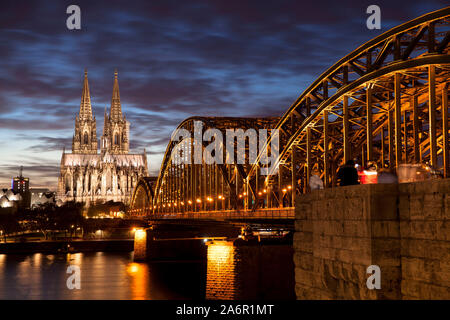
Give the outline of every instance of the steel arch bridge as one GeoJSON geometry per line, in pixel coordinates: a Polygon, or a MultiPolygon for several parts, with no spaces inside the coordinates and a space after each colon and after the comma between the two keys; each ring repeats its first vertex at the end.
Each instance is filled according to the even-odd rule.
{"type": "MultiPolygon", "coordinates": [[[[268,139],[255,161],[241,165],[181,164],[180,159],[190,152],[181,153],[175,148],[176,142],[172,141],[168,145],[154,191],[151,195],[153,208],[145,209],[155,215],[187,212],[289,207],[295,206],[295,194],[307,192],[311,170],[318,169],[326,187],[335,186],[338,166],[350,159],[357,159],[361,164],[371,160],[394,169],[403,163],[416,163],[427,162],[436,169],[442,169],[445,177],[449,177],[448,96],[448,85],[450,69],[450,6],[412,20],[390,30],[364,44],[334,64],[310,85],[280,118],[251,119],[245,118],[189,118],[178,126],[177,131],[183,128],[194,135],[194,120],[201,120],[206,124],[205,128],[216,128],[222,131],[232,128],[270,128],[268,139]],[[267,177],[260,175],[260,169],[267,167],[261,162],[264,152],[270,151],[271,142],[276,136],[270,133],[278,132],[280,151],[275,168],[267,177]]],[[[132,204],[139,203],[134,192],[132,204]]],[[[194,148],[192,144],[186,150],[194,148]]],[[[141,207],[134,210],[146,210],[141,207]]]]}

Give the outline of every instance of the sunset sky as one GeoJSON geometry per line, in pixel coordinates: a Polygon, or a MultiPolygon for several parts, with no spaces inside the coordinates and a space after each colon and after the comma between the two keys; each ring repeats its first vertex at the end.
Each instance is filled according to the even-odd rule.
{"type": "Polygon", "coordinates": [[[0,9],[0,187],[9,187],[12,176],[17,175],[20,165],[24,165],[24,175],[30,177],[32,187],[56,187],[62,148],[70,152],[75,117],[79,110],[84,69],[88,69],[91,98],[97,122],[97,137],[102,135],[104,107],[110,105],[115,67],[118,69],[122,109],[131,124],[131,150],[140,153],[146,148],[152,176],[157,174],[171,131],[184,119],[191,116],[240,116],[244,117],[281,116],[306,87],[335,62],[368,40],[396,25],[447,5],[447,1],[432,0],[428,1],[278,1],[215,0],[203,1],[10,1],[1,0],[0,9]],[[366,7],[375,3],[381,7],[382,30],[368,30],[366,26],[366,7]],[[67,30],[66,25],[66,9],[72,3],[81,7],[81,30],[67,30]]]}

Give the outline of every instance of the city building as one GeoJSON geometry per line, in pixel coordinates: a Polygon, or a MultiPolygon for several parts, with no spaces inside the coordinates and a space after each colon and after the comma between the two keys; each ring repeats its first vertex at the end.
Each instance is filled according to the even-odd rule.
{"type": "Polygon", "coordinates": [[[20,206],[28,208],[30,205],[30,199],[31,195],[30,194],[29,186],[30,182],[28,177],[23,177],[23,168],[21,165],[19,176],[13,177],[11,185],[11,189],[14,194],[20,194],[21,197],[20,206]]]}
{"type": "Polygon", "coordinates": [[[58,182],[57,202],[75,201],[84,202],[88,205],[93,202],[98,203],[109,201],[128,203],[133,189],[140,177],[148,175],[148,167],[145,149],[142,154],[129,154],[130,124],[122,112],[117,71],[115,72],[112,97],[109,115],[105,107],[103,134],[102,133],[100,151],[99,153],[96,128],[96,119],[92,110],[87,71],[85,71],[83,88],[79,113],[75,120],[75,130],[72,145],[72,153],[63,152],[61,160],[60,175],[58,182]]]}
{"type": "Polygon", "coordinates": [[[11,189],[0,189],[0,209],[10,209],[17,210],[17,209],[20,205],[21,207],[22,197],[19,192],[15,192],[11,189]]]}
{"type": "Polygon", "coordinates": [[[31,201],[30,206],[32,209],[41,205],[49,203],[55,203],[55,192],[53,192],[46,188],[31,188],[30,191],[31,197],[31,201]]]}

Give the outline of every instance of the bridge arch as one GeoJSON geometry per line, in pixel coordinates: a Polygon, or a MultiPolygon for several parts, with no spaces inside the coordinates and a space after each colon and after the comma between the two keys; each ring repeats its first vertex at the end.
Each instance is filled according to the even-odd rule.
{"type": "MultiPolygon", "coordinates": [[[[240,128],[269,129],[269,136],[263,149],[269,151],[276,128],[279,136],[280,154],[274,170],[266,177],[259,175],[260,170],[266,166],[261,162],[263,154],[259,153],[256,162],[242,164],[186,164],[186,155],[193,152],[180,152],[178,142],[171,140],[166,149],[158,178],[152,193],[143,187],[139,190],[148,192],[147,202],[151,199],[153,215],[161,215],[192,212],[283,207],[294,207],[296,194],[308,191],[309,178],[314,167],[319,170],[326,187],[336,186],[336,171],[345,160],[357,158],[358,162],[376,161],[381,166],[388,166],[394,170],[401,163],[428,162],[437,169],[442,169],[446,177],[450,176],[448,124],[448,84],[450,72],[450,7],[427,14],[396,27],[367,42],[341,59],[322,74],[308,87],[280,118],[244,118],[192,117],[185,120],[175,129],[175,135],[185,132],[194,135],[196,120],[204,124],[201,134],[209,128],[219,129],[225,137],[226,129],[240,128]]],[[[187,150],[206,147],[205,143],[196,146],[191,138],[187,142],[187,150]]],[[[140,202],[136,187],[133,197],[134,205],[140,202]]]]}
{"type": "Polygon", "coordinates": [[[153,191],[152,186],[153,179],[149,177],[141,177],[138,181],[134,189],[131,197],[129,213],[135,217],[145,217],[150,215],[153,211],[153,201],[154,195],[153,191]]]}
{"type": "MultiPolygon", "coordinates": [[[[399,164],[409,162],[428,162],[436,168],[442,168],[445,176],[449,176],[448,143],[448,83],[450,67],[449,43],[450,37],[449,25],[450,8],[446,8],[425,15],[396,27],[364,44],[340,60],[326,71],[307,88],[283,115],[275,128],[279,129],[280,149],[278,173],[265,180],[265,189],[276,188],[282,197],[281,191],[292,187],[291,197],[294,204],[296,193],[307,192],[312,169],[317,167],[327,187],[335,185],[337,168],[347,160],[356,158],[359,162],[376,161],[381,165],[395,169],[399,164]]],[[[247,181],[255,181],[255,172],[261,165],[257,161],[248,172],[247,181]]],[[[272,137],[267,140],[268,146],[272,137]]]]}
{"type": "MultiPolygon", "coordinates": [[[[194,149],[199,148],[202,155],[204,150],[212,141],[206,141],[202,138],[194,139],[196,135],[201,138],[208,129],[219,130],[224,140],[227,134],[226,130],[237,129],[269,129],[277,123],[278,118],[243,118],[221,117],[192,117],[183,121],[175,130],[171,137],[177,137],[183,133],[188,133],[190,138],[184,139],[182,144],[178,139],[171,139],[166,149],[158,178],[155,185],[155,197],[153,202],[154,210],[158,213],[200,211],[233,210],[249,206],[243,195],[253,191],[247,190],[244,182],[248,169],[252,165],[248,162],[249,156],[248,143],[245,144],[246,164],[227,164],[226,158],[227,154],[224,150],[222,163],[207,164],[202,156],[200,162],[196,161],[194,149]],[[200,123],[202,128],[196,127],[196,123],[200,123]],[[196,146],[197,140],[201,145],[196,146]]],[[[223,140],[218,142],[223,150],[224,149],[223,140]]],[[[234,140],[235,146],[236,149],[237,140],[234,140]]]]}

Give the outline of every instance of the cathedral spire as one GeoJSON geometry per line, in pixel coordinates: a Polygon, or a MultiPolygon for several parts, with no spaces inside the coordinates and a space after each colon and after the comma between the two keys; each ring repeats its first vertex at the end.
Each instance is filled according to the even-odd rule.
{"type": "Polygon", "coordinates": [[[73,136],[72,145],[72,153],[96,154],[98,144],[97,140],[96,127],[96,120],[93,114],[90,97],[89,87],[88,80],[87,71],[85,68],[84,75],[84,79],[79,113],[75,121],[75,131],[73,136]]]}
{"type": "Polygon", "coordinates": [[[84,120],[91,120],[92,118],[92,111],[90,95],[89,88],[87,72],[87,69],[85,69],[84,74],[84,80],[82,94],[80,106],[79,117],[79,119],[84,120]]]}
{"type": "Polygon", "coordinates": [[[118,78],[118,73],[116,68],[114,75],[114,81],[112,98],[111,102],[110,117],[112,121],[116,122],[122,120],[122,113],[121,106],[119,89],[118,78]]]}

